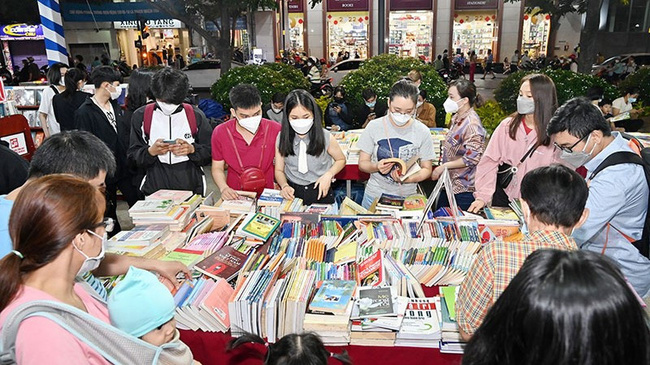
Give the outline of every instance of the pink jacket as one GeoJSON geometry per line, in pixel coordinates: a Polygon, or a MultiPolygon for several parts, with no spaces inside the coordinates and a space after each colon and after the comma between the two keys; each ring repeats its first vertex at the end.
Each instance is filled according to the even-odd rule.
{"type": "Polygon", "coordinates": [[[527,136],[523,123],[519,127],[516,134],[516,140],[511,139],[509,135],[509,126],[512,119],[507,117],[499,125],[493,133],[486,149],[477,167],[475,185],[476,189],[474,194],[475,198],[490,204],[496,187],[498,166],[503,162],[519,168],[505,192],[510,199],[520,198],[520,181],[526,173],[536,168],[562,162],[559,157],[560,151],[556,149],[552,143],[548,146],[540,146],[519,166],[519,162],[524,155],[537,140],[536,130],[531,131],[527,136]]]}

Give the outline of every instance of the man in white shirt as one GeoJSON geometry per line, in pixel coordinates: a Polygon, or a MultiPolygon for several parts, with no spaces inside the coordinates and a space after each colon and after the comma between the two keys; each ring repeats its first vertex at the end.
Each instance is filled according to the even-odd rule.
{"type": "Polygon", "coordinates": [[[613,101],[612,106],[612,111],[614,118],[624,113],[630,113],[629,117],[615,122],[616,127],[623,128],[628,132],[637,132],[643,125],[643,120],[637,119],[639,111],[638,109],[634,109],[633,104],[637,101],[639,94],[638,88],[627,88],[623,96],[613,101]]]}

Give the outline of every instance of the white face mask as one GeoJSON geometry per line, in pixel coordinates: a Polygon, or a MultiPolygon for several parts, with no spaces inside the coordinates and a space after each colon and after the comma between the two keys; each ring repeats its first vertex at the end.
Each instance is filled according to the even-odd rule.
{"type": "Polygon", "coordinates": [[[73,244],[73,246],[79,253],[85,257],[85,260],[82,265],[77,274],[77,276],[82,276],[86,273],[95,270],[99,266],[105,255],[105,247],[107,243],[107,233],[105,232],[103,236],[100,236],[96,233],[90,230],[86,230],[91,234],[101,239],[101,249],[98,255],[94,257],[89,257],[82,251],[73,244]]]}
{"type": "Polygon", "coordinates": [[[258,116],[248,117],[250,118],[239,119],[238,117],[238,121],[241,126],[250,132],[254,134],[255,134],[258,129],[261,122],[262,117],[263,116],[259,115],[258,116]]]}
{"type": "Polygon", "coordinates": [[[112,100],[117,100],[120,96],[122,92],[122,88],[119,84],[118,86],[114,86],[115,90],[116,91],[112,92],[109,89],[110,96],[112,100]]]}
{"type": "Polygon", "coordinates": [[[423,105],[424,102],[423,101],[419,101],[416,103],[416,107],[419,108],[423,105]]]}
{"type": "Polygon", "coordinates": [[[595,148],[598,143],[594,144],[590,152],[588,154],[585,150],[590,141],[591,135],[588,136],[585,146],[582,151],[574,151],[573,153],[569,153],[564,151],[561,152],[560,158],[575,168],[581,167],[582,166],[589,161],[592,157],[593,152],[595,148]]]}
{"type": "Polygon", "coordinates": [[[535,104],[533,99],[521,96],[519,96],[516,101],[517,103],[517,112],[522,115],[524,115],[533,114],[535,110],[535,104]]]}
{"type": "Polygon", "coordinates": [[[310,119],[291,119],[289,120],[290,124],[294,131],[298,134],[303,135],[309,132],[312,127],[314,122],[313,118],[308,118],[310,119]]]}
{"type": "Polygon", "coordinates": [[[180,105],[181,104],[172,104],[159,101],[157,101],[157,103],[164,115],[170,116],[172,114],[177,110],[180,105]]]}
{"type": "Polygon", "coordinates": [[[391,112],[391,116],[393,120],[394,123],[399,126],[403,126],[407,124],[410,120],[413,117],[409,114],[405,114],[393,112],[391,112]]]}
{"type": "Polygon", "coordinates": [[[59,83],[60,86],[65,86],[65,80],[62,78],[59,83]]]}
{"type": "Polygon", "coordinates": [[[452,100],[448,97],[444,103],[443,102],[443,106],[444,108],[446,113],[448,113],[452,114],[458,112],[459,108],[458,104],[457,102],[452,100]]]}
{"type": "Polygon", "coordinates": [[[277,114],[281,113],[282,111],[282,109],[277,109],[273,107],[271,107],[272,111],[277,114]]]}

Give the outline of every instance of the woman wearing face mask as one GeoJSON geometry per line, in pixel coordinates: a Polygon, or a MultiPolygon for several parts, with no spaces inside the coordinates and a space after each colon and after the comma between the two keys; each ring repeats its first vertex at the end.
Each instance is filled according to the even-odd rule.
{"type": "MultiPolygon", "coordinates": [[[[21,304],[42,300],[60,302],[85,312],[109,324],[108,308],[88,293],[81,284],[75,282],[75,277],[96,269],[103,258],[107,231],[112,223],[103,220],[105,202],[101,192],[86,181],[66,175],[49,175],[27,183],[18,196],[13,207],[9,225],[14,250],[0,261],[0,284],[3,289],[0,295],[0,323],[4,323],[10,313],[21,304]],[[39,224],[34,224],[33,217],[39,217],[39,224]]],[[[67,364],[74,363],[111,364],[102,356],[50,319],[38,316],[23,320],[17,334],[16,347],[17,362],[27,364],[67,364]]]]}
{"type": "Polygon", "coordinates": [[[310,94],[303,90],[298,89],[290,92],[285,101],[287,113],[282,122],[282,128],[277,139],[275,157],[275,180],[281,188],[281,194],[286,199],[301,198],[306,206],[314,203],[329,204],[334,204],[334,197],[330,188],[333,177],[342,170],[346,162],[345,157],[337,141],[326,129],[321,128],[321,112],[314,99],[310,94]]]}
{"type": "Polygon", "coordinates": [[[371,175],[366,187],[362,205],[366,208],[371,206],[374,200],[380,197],[383,192],[403,196],[407,196],[415,194],[418,182],[430,178],[434,156],[434,151],[429,129],[414,118],[418,94],[418,89],[411,81],[403,80],[393,84],[389,93],[389,112],[387,116],[373,120],[368,125],[359,139],[358,144],[360,150],[359,169],[371,175]],[[420,170],[402,181],[399,169],[395,163],[386,160],[390,158],[398,158],[406,162],[415,157],[419,157],[420,170]]]}
{"type": "MultiPolygon", "coordinates": [[[[451,120],[450,127],[442,146],[442,165],[433,170],[432,179],[437,181],[446,167],[449,171],[453,187],[453,193],[458,206],[466,211],[474,200],[473,193],[475,189],[474,185],[476,168],[485,149],[485,140],[486,132],[478,115],[473,108],[477,100],[476,87],[471,81],[460,79],[451,83],[448,92],[448,97],[443,105],[447,113],[454,114],[451,120]]],[[[440,194],[439,207],[449,206],[446,194],[440,194]]]]}
{"type": "Polygon", "coordinates": [[[436,127],[436,111],[435,107],[431,103],[427,102],[427,94],[426,90],[422,89],[419,92],[418,101],[416,105],[417,111],[416,118],[427,126],[431,128],[436,127]]]}
{"type": "Polygon", "coordinates": [[[38,116],[46,138],[53,134],[59,133],[61,129],[57,121],[52,104],[53,98],[65,90],[66,86],[64,82],[64,77],[68,69],[68,65],[61,63],[54,63],[48,71],[47,76],[50,86],[44,89],[38,111],[38,116]]]}
{"type": "Polygon", "coordinates": [[[476,199],[467,210],[476,213],[489,204],[496,206],[508,206],[509,200],[520,197],[520,181],[527,172],[539,167],[561,162],[559,155],[559,150],[555,149],[546,131],[549,121],[558,107],[556,89],[554,83],[548,76],[540,74],[532,74],[523,78],[521,84],[517,101],[517,111],[500,123],[493,133],[485,152],[477,166],[474,197],[476,199]]]}
{"type": "Polygon", "coordinates": [[[65,90],[59,94],[54,96],[52,103],[54,109],[54,113],[62,131],[72,130],[76,129],[74,123],[73,116],[75,111],[92,95],[82,91],[86,83],[87,75],[84,71],[77,68],[71,68],[66,74],[64,78],[66,86],[65,90]]]}
{"type": "Polygon", "coordinates": [[[325,125],[331,127],[333,131],[340,130],[346,131],[352,128],[352,116],[350,107],[345,100],[345,89],[338,85],[334,90],[334,97],[332,102],[330,102],[326,109],[325,116],[325,125]]]}

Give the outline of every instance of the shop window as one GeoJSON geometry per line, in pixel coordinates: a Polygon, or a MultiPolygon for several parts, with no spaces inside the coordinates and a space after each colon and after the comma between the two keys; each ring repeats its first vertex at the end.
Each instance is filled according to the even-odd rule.
{"type": "Polygon", "coordinates": [[[479,59],[486,57],[488,49],[492,49],[493,53],[496,45],[496,30],[497,14],[493,9],[488,11],[459,11],[454,14],[453,37],[453,48],[454,52],[461,51],[466,57],[471,51],[475,51],[479,59]]]}
{"type": "Polygon", "coordinates": [[[631,14],[630,15],[630,21],[628,29],[631,32],[648,32],[649,28],[648,19],[650,7],[650,1],[646,0],[631,0],[630,3],[631,14]]]}
{"type": "Polygon", "coordinates": [[[333,52],[336,56],[340,52],[349,52],[351,58],[355,58],[355,51],[358,52],[360,58],[364,59],[368,57],[368,34],[369,14],[366,10],[362,12],[331,12],[327,14],[328,37],[329,38],[327,55],[333,52]]]}
{"type": "Polygon", "coordinates": [[[527,51],[530,57],[535,58],[542,54],[547,55],[550,28],[551,26],[550,15],[541,13],[535,13],[533,14],[525,14],[524,19],[522,37],[522,42],[521,51],[527,51]]]}
{"type": "Polygon", "coordinates": [[[290,35],[291,49],[300,52],[304,52],[304,13],[289,13],[289,31],[290,35]]]}
{"type": "Polygon", "coordinates": [[[427,61],[431,61],[432,57],[432,45],[433,33],[432,29],[433,23],[433,11],[395,11],[390,13],[389,22],[389,54],[393,54],[404,57],[422,57],[427,61]]]}

